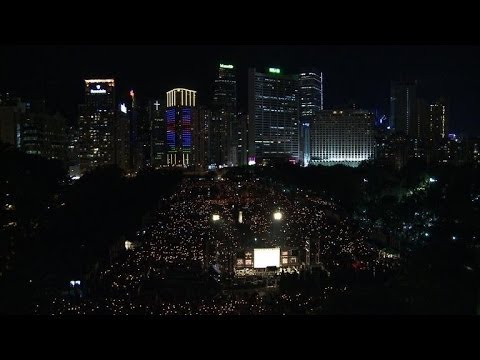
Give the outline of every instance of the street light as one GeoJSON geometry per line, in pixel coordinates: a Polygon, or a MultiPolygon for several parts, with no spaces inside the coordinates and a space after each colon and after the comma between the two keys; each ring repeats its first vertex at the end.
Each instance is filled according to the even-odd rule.
{"type": "Polygon", "coordinates": [[[220,215],[218,214],[213,214],[212,216],[212,220],[215,221],[221,220],[220,219],[220,215]]]}
{"type": "Polygon", "coordinates": [[[278,221],[282,219],[282,214],[279,210],[277,211],[273,214],[274,220],[277,220],[278,221]]]}

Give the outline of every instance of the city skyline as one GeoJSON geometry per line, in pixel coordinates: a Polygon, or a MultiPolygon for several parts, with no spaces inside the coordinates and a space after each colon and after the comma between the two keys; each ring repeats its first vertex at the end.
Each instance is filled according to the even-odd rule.
{"type": "Polygon", "coordinates": [[[0,314],[189,316],[212,315],[456,314],[479,315],[480,225],[480,126],[477,117],[480,47],[288,46],[59,46],[0,48],[0,294],[0,314]]]}
{"type": "Polygon", "coordinates": [[[233,64],[237,70],[238,96],[238,110],[247,111],[247,78],[248,68],[255,67],[262,71],[271,66],[281,68],[284,73],[298,73],[302,67],[315,67],[324,74],[324,96],[325,110],[354,102],[359,107],[389,115],[389,101],[391,81],[406,80],[419,80],[419,95],[432,102],[441,96],[449,98],[451,107],[451,132],[480,135],[480,127],[475,110],[479,92],[475,84],[480,80],[480,73],[476,65],[480,56],[480,46],[366,46],[326,45],[308,46],[301,45],[231,46],[183,46],[20,46],[14,47],[5,46],[0,49],[0,92],[9,91],[18,96],[35,99],[45,97],[50,111],[58,110],[67,117],[67,123],[74,123],[78,115],[77,107],[82,101],[82,83],[84,79],[98,77],[113,77],[118,85],[117,96],[118,102],[127,97],[131,88],[144,101],[162,96],[171,88],[184,87],[198,91],[199,105],[210,105],[213,93],[213,86],[220,63],[233,64]],[[183,54],[198,52],[201,56],[187,57],[183,54]],[[173,53],[177,56],[167,57],[165,53],[173,53]]]}

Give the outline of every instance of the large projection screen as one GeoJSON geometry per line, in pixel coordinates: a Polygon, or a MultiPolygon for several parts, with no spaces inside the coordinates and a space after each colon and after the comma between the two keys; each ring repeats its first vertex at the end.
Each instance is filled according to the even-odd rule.
{"type": "Polygon", "coordinates": [[[279,247],[275,248],[254,248],[254,268],[265,268],[269,266],[273,266],[280,267],[280,248],[279,247]]]}

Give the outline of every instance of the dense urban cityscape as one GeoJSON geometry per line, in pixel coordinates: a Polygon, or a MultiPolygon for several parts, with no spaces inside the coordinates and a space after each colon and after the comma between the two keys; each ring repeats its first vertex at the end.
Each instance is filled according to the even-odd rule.
{"type": "Polygon", "coordinates": [[[0,314],[61,315],[310,315],[355,314],[479,314],[480,216],[480,136],[452,131],[451,94],[430,95],[422,79],[405,76],[389,79],[390,92],[384,94],[389,111],[380,111],[346,99],[343,106],[329,105],[328,74],[317,65],[288,72],[277,65],[239,68],[234,61],[216,61],[210,98],[181,82],[151,98],[129,84],[118,86],[118,80],[107,73],[97,73],[76,82],[84,97],[73,118],[51,107],[47,98],[32,98],[0,85],[0,314]]]}

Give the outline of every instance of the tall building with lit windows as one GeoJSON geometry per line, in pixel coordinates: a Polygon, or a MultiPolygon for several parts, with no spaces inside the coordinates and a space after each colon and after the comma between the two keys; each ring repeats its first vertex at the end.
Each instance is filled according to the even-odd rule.
{"type": "Polygon", "coordinates": [[[126,103],[121,103],[118,108],[114,129],[115,147],[115,163],[123,170],[128,173],[132,170],[130,158],[131,150],[131,145],[132,143],[130,138],[131,114],[131,110],[127,107],[126,103]]]}
{"type": "Polygon", "coordinates": [[[266,73],[257,72],[255,68],[250,68],[248,79],[248,96],[249,118],[253,125],[249,130],[251,131],[249,145],[249,163],[276,160],[299,162],[299,130],[298,107],[298,75],[283,75],[281,69],[270,67],[266,73]]]}
{"type": "Polygon", "coordinates": [[[193,137],[194,151],[195,167],[199,169],[204,169],[208,167],[209,163],[209,144],[210,136],[209,131],[211,122],[212,114],[212,110],[204,106],[199,106],[197,109],[197,118],[193,125],[193,137]]]}
{"type": "Polygon", "coordinates": [[[309,165],[311,153],[311,144],[310,140],[311,128],[316,116],[323,108],[323,74],[315,69],[310,69],[304,71],[299,74],[299,106],[300,128],[299,138],[300,144],[300,162],[305,166],[309,165]]]}
{"type": "Polygon", "coordinates": [[[423,136],[426,158],[427,162],[448,160],[453,157],[447,153],[454,149],[449,149],[449,143],[453,144],[456,142],[448,142],[448,121],[449,117],[447,99],[442,98],[428,105],[424,104],[427,111],[424,111],[423,122],[423,136]]]}
{"type": "Polygon", "coordinates": [[[87,79],[85,82],[85,103],[79,107],[79,148],[80,170],[82,174],[98,166],[111,164],[115,163],[114,142],[115,104],[115,83],[114,79],[87,79]]]}
{"type": "Polygon", "coordinates": [[[166,146],[167,154],[166,158],[168,166],[180,166],[187,167],[194,164],[193,153],[194,153],[193,140],[193,125],[196,119],[196,91],[182,88],[176,88],[167,92],[166,123],[166,146]]]}
{"type": "Polygon", "coordinates": [[[447,101],[444,99],[440,99],[434,103],[430,105],[429,114],[429,121],[427,127],[428,140],[438,142],[444,139],[447,139],[448,133],[448,112],[447,101]]]}
{"type": "Polygon", "coordinates": [[[238,125],[236,129],[237,133],[236,155],[237,161],[237,166],[243,166],[248,165],[248,144],[249,118],[248,114],[244,113],[237,113],[237,123],[238,125]]]}
{"type": "Polygon", "coordinates": [[[312,127],[311,136],[311,163],[314,165],[332,165],[341,164],[354,167],[359,165],[363,161],[372,159],[374,155],[374,117],[373,113],[361,110],[323,110],[318,113],[312,127]]]}
{"type": "Polygon", "coordinates": [[[166,165],[166,131],[165,108],[165,101],[154,100],[148,102],[148,114],[151,131],[151,137],[150,135],[151,142],[150,147],[151,155],[150,155],[152,167],[159,168],[166,165]]]}
{"type": "Polygon", "coordinates": [[[418,131],[417,112],[417,81],[411,81],[407,82],[401,81],[392,81],[391,85],[390,108],[390,120],[396,132],[401,132],[412,137],[419,137],[418,131]]]}
{"type": "Polygon", "coordinates": [[[230,64],[219,64],[218,77],[215,82],[212,106],[212,116],[209,130],[211,135],[209,139],[210,141],[210,147],[209,162],[218,166],[223,165],[236,165],[237,161],[236,152],[237,140],[237,125],[236,116],[237,100],[236,79],[234,66],[230,64]]]}

